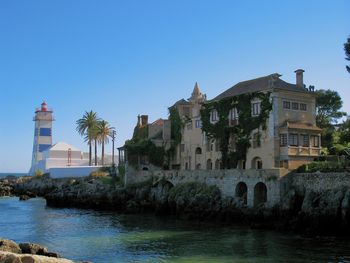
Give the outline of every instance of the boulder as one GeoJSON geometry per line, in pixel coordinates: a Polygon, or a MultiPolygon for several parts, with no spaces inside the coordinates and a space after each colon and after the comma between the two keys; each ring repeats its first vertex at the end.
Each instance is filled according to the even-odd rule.
{"type": "Polygon", "coordinates": [[[41,245],[33,243],[20,243],[19,246],[23,254],[28,254],[43,255],[47,255],[48,253],[48,252],[47,248],[41,245]]]}
{"type": "Polygon", "coordinates": [[[17,254],[9,252],[0,251],[0,263],[73,263],[75,262],[67,259],[50,257],[48,257],[39,255],[21,254],[17,254]]]}
{"type": "Polygon", "coordinates": [[[18,244],[11,240],[4,239],[0,239],[0,251],[3,251],[15,253],[20,253],[22,252],[20,246],[18,244]]]}

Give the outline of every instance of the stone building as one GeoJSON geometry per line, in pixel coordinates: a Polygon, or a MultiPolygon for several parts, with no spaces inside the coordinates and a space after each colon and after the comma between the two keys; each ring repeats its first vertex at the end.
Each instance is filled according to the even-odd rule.
{"type": "MultiPolygon", "coordinates": [[[[299,69],[296,72],[296,84],[288,83],[280,79],[281,75],[277,73],[250,80],[240,82],[215,97],[212,101],[218,101],[242,94],[257,92],[268,94],[272,109],[269,114],[266,124],[266,130],[255,129],[250,133],[250,147],[247,152],[246,159],[239,162],[237,168],[246,169],[260,169],[281,168],[293,169],[311,161],[320,154],[320,137],[321,129],[316,126],[316,118],[315,95],[313,85],[306,89],[303,80],[303,70],[299,69]]],[[[173,166],[186,170],[203,169],[207,170],[218,169],[222,167],[219,143],[213,139],[209,140],[202,130],[202,124],[200,110],[207,97],[201,92],[197,82],[191,96],[188,100],[182,99],[174,104],[184,122],[182,133],[182,140],[173,159],[173,166]]],[[[258,117],[261,112],[261,102],[258,98],[251,102],[251,114],[258,117]]],[[[238,124],[239,112],[233,108],[230,112],[228,125],[233,126],[238,124]]],[[[218,121],[220,117],[214,109],[210,116],[210,120],[213,124],[218,121]]],[[[233,149],[238,152],[241,149],[233,149]]]]}

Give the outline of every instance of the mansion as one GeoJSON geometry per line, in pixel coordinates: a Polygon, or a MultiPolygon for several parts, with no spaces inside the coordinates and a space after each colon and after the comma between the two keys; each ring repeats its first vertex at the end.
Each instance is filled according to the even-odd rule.
{"type": "MultiPolygon", "coordinates": [[[[197,83],[196,83],[190,98],[177,101],[172,107],[175,107],[183,123],[181,130],[181,141],[176,146],[171,162],[171,168],[185,170],[195,170],[199,169],[210,170],[223,168],[221,147],[220,142],[211,136],[207,136],[202,127],[201,111],[207,103],[217,103],[216,105],[233,98],[239,98],[243,94],[263,94],[267,96],[270,107],[264,123],[255,129],[251,130],[247,137],[249,141],[249,146],[245,152],[245,157],[237,161],[234,167],[226,164],[226,168],[253,169],[263,169],[280,168],[293,169],[311,161],[320,154],[321,143],[320,138],[321,129],[316,126],[316,111],[314,87],[306,88],[303,81],[303,70],[299,69],[296,72],[296,84],[288,83],[280,79],[281,75],[276,73],[250,80],[240,82],[215,97],[211,100],[207,100],[206,95],[202,93],[197,83]]],[[[169,148],[171,144],[171,129],[170,120],[164,120],[160,119],[149,125],[145,115],[141,124],[148,126],[148,139],[155,141],[157,145],[165,145],[169,148]]],[[[258,96],[251,99],[249,108],[251,116],[247,120],[239,115],[244,113],[238,108],[234,107],[228,112],[227,127],[233,127],[243,122],[261,118],[263,102],[258,96]]],[[[235,134],[231,134],[227,147],[231,153],[238,153],[243,150],[236,145],[235,134]]],[[[222,119],[218,111],[214,108],[210,113],[210,123],[214,125],[222,119]]]]}

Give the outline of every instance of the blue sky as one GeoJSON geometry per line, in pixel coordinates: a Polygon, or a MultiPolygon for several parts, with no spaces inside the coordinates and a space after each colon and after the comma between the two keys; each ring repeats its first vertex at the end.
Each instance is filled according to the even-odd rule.
{"type": "Polygon", "coordinates": [[[27,172],[30,166],[34,127],[32,119],[35,107],[39,107],[44,98],[53,109],[56,119],[53,132],[54,142],[65,141],[86,151],[87,147],[75,130],[75,121],[82,116],[85,110],[93,110],[117,128],[117,147],[130,137],[138,114],[149,114],[151,121],[167,115],[167,108],[179,99],[189,97],[196,80],[207,97],[211,98],[240,81],[277,72],[283,75],[281,79],[295,83],[294,69],[301,68],[305,69],[304,80],[307,85],[315,85],[316,89],[336,89],[344,100],[344,110],[350,113],[350,74],[346,73],[343,45],[350,33],[350,1],[195,1],[188,0],[166,1],[89,1],[83,0],[37,1],[1,0],[0,5],[0,106],[1,113],[0,132],[0,172],[27,172]]]}

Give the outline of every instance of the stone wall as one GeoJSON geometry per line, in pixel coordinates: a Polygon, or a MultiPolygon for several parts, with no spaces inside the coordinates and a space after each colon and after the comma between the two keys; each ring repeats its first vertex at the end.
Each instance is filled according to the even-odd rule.
{"type": "Polygon", "coordinates": [[[239,183],[245,184],[247,190],[246,197],[248,207],[253,207],[258,204],[259,200],[254,201],[254,199],[258,194],[257,184],[261,182],[260,186],[266,187],[266,207],[272,207],[275,205],[280,203],[281,194],[280,192],[281,176],[285,175],[286,170],[280,169],[268,169],[256,170],[250,169],[246,170],[232,169],[230,170],[196,170],[192,171],[188,170],[151,171],[135,171],[127,173],[126,182],[128,184],[140,183],[149,180],[153,180],[153,184],[157,184],[158,181],[163,180],[169,181],[174,186],[181,183],[192,182],[198,182],[216,186],[220,189],[221,193],[224,197],[233,197],[237,196],[236,188],[239,183]]]}
{"type": "Polygon", "coordinates": [[[296,190],[300,190],[302,191],[307,190],[311,190],[316,192],[320,192],[328,190],[332,190],[344,188],[350,188],[350,173],[338,173],[332,172],[334,173],[304,173],[289,175],[287,180],[285,180],[285,184],[284,188],[288,188],[292,185],[296,190]]]}

